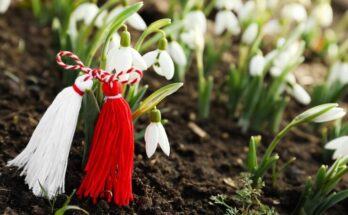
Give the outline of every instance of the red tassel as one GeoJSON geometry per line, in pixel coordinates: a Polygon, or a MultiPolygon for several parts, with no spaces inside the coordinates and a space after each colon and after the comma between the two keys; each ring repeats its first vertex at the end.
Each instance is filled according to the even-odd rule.
{"type": "Polygon", "coordinates": [[[98,197],[106,198],[109,203],[113,199],[114,203],[120,206],[128,205],[133,199],[132,188],[132,174],[133,166],[134,144],[132,114],[129,105],[121,96],[121,84],[117,81],[112,81],[108,83],[103,83],[103,90],[106,100],[101,110],[95,129],[89,158],[85,168],[85,175],[77,193],[79,197],[92,197],[95,204],[98,197]]]}

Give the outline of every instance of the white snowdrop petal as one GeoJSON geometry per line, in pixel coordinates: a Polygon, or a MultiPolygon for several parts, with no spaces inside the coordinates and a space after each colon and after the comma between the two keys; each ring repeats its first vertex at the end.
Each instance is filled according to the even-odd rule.
{"type": "Polygon", "coordinates": [[[221,35],[224,31],[226,28],[226,22],[225,15],[225,11],[219,11],[216,16],[215,23],[214,33],[217,35],[221,35]]]}
{"type": "Polygon", "coordinates": [[[252,15],[253,12],[255,11],[256,7],[255,1],[247,1],[240,9],[238,12],[238,20],[239,18],[240,22],[244,22],[248,20],[249,20],[252,15]]]}
{"type": "Polygon", "coordinates": [[[265,66],[265,58],[261,55],[257,55],[253,57],[250,62],[249,71],[251,76],[258,76],[262,75],[263,70],[265,66]]]}
{"type": "Polygon", "coordinates": [[[147,27],[146,23],[145,22],[142,18],[138,13],[134,13],[133,15],[129,17],[127,21],[130,25],[131,26],[135,29],[141,31],[145,30],[147,27]]]}
{"type": "Polygon", "coordinates": [[[139,53],[138,51],[133,48],[129,47],[130,53],[131,53],[133,62],[132,63],[135,68],[142,70],[142,71],[147,69],[148,68],[147,64],[144,59],[139,53]]]}
{"type": "Polygon", "coordinates": [[[172,79],[174,75],[174,71],[175,69],[173,61],[169,55],[166,51],[161,51],[160,53],[159,60],[159,64],[161,68],[162,72],[162,73],[166,78],[168,80],[172,79]]]}
{"type": "Polygon", "coordinates": [[[270,69],[270,73],[272,77],[277,77],[282,73],[282,69],[281,69],[277,67],[273,67],[270,69]]]}
{"type": "Polygon", "coordinates": [[[281,15],[282,17],[291,21],[302,22],[306,20],[307,18],[307,13],[305,8],[302,4],[298,3],[289,3],[283,7],[281,11],[281,15]]]}
{"type": "Polygon", "coordinates": [[[114,20],[124,9],[123,7],[118,7],[114,9],[113,9],[109,14],[107,18],[107,22],[110,22],[114,20]]]}
{"type": "Polygon", "coordinates": [[[119,48],[120,46],[120,40],[121,40],[120,36],[116,31],[113,35],[111,40],[107,49],[108,50],[107,53],[112,49],[115,48],[119,48]]]}
{"type": "Polygon", "coordinates": [[[160,123],[158,123],[157,126],[159,134],[159,144],[163,152],[168,156],[169,156],[170,152],[170,146],[166,132],[162,124],[160,123]]]}
{"type": "Polygon", "coordinates": [[[111,49],[107,55],[106,64],[106,70],[108,71],[112,71],[115,69],[117,73],[121,71],[126,71],[131,68],[132,64],[132,56],[129,47],[124,47],[118,48],[114,47],[116,48],[111,49]]]}
{"type": "Polygon", "coordinates": [[[226,25],[228,32],[230,32],[234,35],[236,35],[240,34],[241,30],[240,25],[239,27],[239,22],[236,16],[230,11],[226,11],[225,17],[226,21],[226,25]]]}
{"type": "Polygon", "coordinates": [[[313,16],[322,27],[327,27],[331,25],[333,21],[333,11],[331,5],[328,3],[322,3],[315,7],[312,13],[313,16]]]}
{"type": "Polygon", "coordinates": [[[338,61],[334,63],[331,68],[328,76],[328,83],[331,84],[332,84],[340,79],[340,72],[342,63],[338,61]]]}
{"type": "Polygon", "coordinates": [[[302,104],[307,105],[311,102],[311,98],[307,91],[301,86],[298,84],[294,84],[292,88],[291,94],[298,102],[302,104]]]}
{"type": "Polygon", "coordinates": [[[195,10],[197,11],[192,11],[187,14],[184,20],[185,27],[187,31],[189,31],[193,29],[198,28],[200,32],[204,34],[206,32],[207,24],[206,18],[203,12],[199,10],[195,10]]]}
{"type": "Polygon", "coordinates": [[[256,38],[258,34],[258,25],[255,23],[253,23],[249,25],[245,31],[242,36],[242,42],[246,44],[251,45],[254,41],[256,38]]]}
{"type": "Polygon", "coordinates": [[[195,39],[194,31],[187,31],[189,32],[185,32],[180,35],[181,40],[191,49],[195,49],[194,39],[195,39]]]}
{"type": "Polygon", "coordinates": [[[11,0],[1,0],[0,3],[0,13],[5,13],[8,9],[11,3],[11,0]]]}
{"type": "Polygon", "coordinates": [[[159,51],[157,49],[153,51],[151,51],[149,52],[144,55],[143,54],[143,59],[145,60],[147,67],[148,68],[154,64],[158,55],[159,51]]]}
{"type": "Polygon", "coordinates": [[[179,43],[175,41],[173,41],[168,44],[168,51],[173,60],[179,65],[184,66],[188,63],[187,62],[186,56],[183,49],[179,43]]]}
{"type": "Polygon", "coordinates": [[[145,145],[146,153],[149,159],[155,152],[158,144],[159,138],[159,132],[157,127],[157,123],[150,123],[147,127],[145,131],[145,145]]]}
{"type": "Polygon", "coordinates": [[[344,146],[345,144],[348,149],[348,136],[344,136],[337,138],[330,141],[324,146],[326,150],[327,149],[335,150],[341,148],[342,148],[343,144],[344,146]]]}
{"type": "Polygon", "coordinates": [[[341,66],[339,73],[340,73],[340,79],[338,79],[342,82],[340,83],[347,84],[348,82],[348,63],[342,63],[341,66]]]}
{"type": "Polygon", "coordinates": [[[264,25],[264,27],[262,29],[263,33],[269,35],[279,34],[280,33],[282,29],[280,24],[278,20],[277,19],[273,19],[269,21],[264,25]]]}
{"type": "Polygon", "coordinates": [[[319,123],[331,121],[342,118],[346,113],[344,109],[342,108],[336,107],[319,116],[314,119],[313,118],[313,122],[315,122],[319,123]]]}
{"type": "Polygon", "coordinates": [[[153,67],[154,71],[159,75],[161,76],[165,76],[163,71],[161,67],[159,65],[155,65],[154,63],[153,67]]]}

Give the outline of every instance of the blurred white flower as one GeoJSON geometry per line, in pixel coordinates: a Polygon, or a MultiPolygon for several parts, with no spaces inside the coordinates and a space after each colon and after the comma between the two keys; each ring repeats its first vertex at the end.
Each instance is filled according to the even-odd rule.
{"type": "Polygon", "coordinates": [[[161,118],[160,111],[156,109],[155,109],[151,111],[150,116],[151,122],[147,127],[145,131],[145,143],[146,153],[149,159],[153,154],[154,154],[158,145],[159,145],[163,152],[168,156],[169,156],[170,152],[170,147],[167,135],[165,130],[161,122],[161,118]]]}
{"type": "MultiPolygon", "coordinates": [[[[137,13],[135,13],[129,17],[126,22],[132,27],[137,30],[142,31],[146,29],[147,27],[146,23],[145,22],[141,16],[137,13]]],[[[119,14],[125,10],[125,8],[121,6],[112,10],[109,14],[107,18],[107,21],[110,22],[116,18],[119,14]]]]}
{"type": "MultiPolygon", "coordinates": [[[[70,17],[69,24],[69,28],[68,33],[74,42],[76,38],[78,33],[77,26],[77,22],[82,21],[85,25],[89,25],[93,20],[94,18],[98,13],[99,9],[97,5],[92,3],[84,3],[80,5],[72,12],[72,13],[70,17]]],[[[104,10],[98,17],[94,23],[96,27],[101,27],[103,24],[105,18],[107,14],[104,10]]]]}
{"type": "Polygon", "coordinates": [[[249,67],[249,71],[251,76],[261,76],[263,72],[265,65],[265,59],[262,54],[258,54],[251,59],[249,67]]]}
{"type": "Polygon", "coordinates": [[[216,0],[216,1],[215,5],[217,9],[223,10],[224,9],[229,10],[233,10],[238,11],[243,5],[241,0],[216,0]]]}
{"type": "Polygon", "coordinates": [[[279,20],[275,19],[271,19],[273,20],[269,20],[263,27],[262,30],[264,34],[269,35],[275,35],[280,33],[282,29],[281,24],[280,26],[279,20]]]}
{"type": "Polygon", "coordinates": [[[329,2],[324,2],[326,3],[321,3],[314,8],[312,14],[312,15],[319,25],[323,27],[327,27],[331,25],[333,21],[333,10],[329,2]]]}
{"type": "Polygon", "coordinates": [[[190,11],[186,16],[184,19],[184,23],[186,31],[190,31],[193,29],[195,29],[201,32],[201,34],[204,34],[206,32],[207,26],[207,21],[205,15],[202,11],[198,10],[194,10],[196,11],[190,11]]]}
{"type": "Polygon", "coordinates": [[[130,36],[129,32],[122,32],[121,37],[121,46],[119,47],[114,47],[108,51],[106,58],[106,71],[111,71],[115,70],[117,74],[122,71],[126,71],[133,67],[142,71],[148,68],[145,61],[139,53],[138,51],[133,48],[129,46],[130,42],[130,36]]]}
{"type": "Polygon", "coordinates": [[[327,55],[330,60],[331,61],[332,61],[337,57],[339,53],[339,49],[337,44],[336,43],[333,43],[329,44],[327,51],[327,55]]]}
{"type": "Polygon", "coordinates": [[[334,107],[325,113],[319,116],[312,120],[314,122],[319,123],[331,121],[339,119],[345,116],[346,112],[343,108],[338,107],[334,107]]]}
{"type": "Polygon", "coordinates": [[[11,0],[0,0],[0,13],[5,13],[8,9],[11,3],[11,0]]]}
{"type": "Polygon", "coordinates": [[[204,35],[197,27],[187,32],[182,33],[180,36],[181,40],[186,44],[187,44],[190,49],[196,50],[204,50],[205,41],[204,40],[204,35]]]}
{"type": "Polygon", "coordinates": [[[336,61],[331,68],[328,78],[328,82],[330,85],[333,84],[338,81],[342,84],[348,84],[348,63],[342,63],[344,62],[336,61]]]}
{"type": "Polygon", "coordinates": [[[258,29],[259,29],[257,24],[255,23],[253,23],[249,25],[245,31],[242,36],[242,42],[248,45],[251,45],[255,40],[258,34],[258,29]]]}
{"type": "Polygon", "coordinates": [[[298,3],[289,3],[282,7],[281,14],[282,18],[286,19],[290,21],[302,22],[306,20],[307,18],[307,13],[305,8],[302,4],[298,3]]]}
{"type": "Polygon", "coordinates": [[[304,105],[306,105],[310,104],[311,100],[311,98],[307,91],[300,85],[296,83],[291,86],[290,94],[300,103],[304,105]]]}
{"type": "MultiPolygon", "coordinates": [[[[280,53],[276,57],[273,62],[273,65],[270,71],[270,74],[274,77],[276,77],[280,75],[288,66],[293,64],[302,57],[302,55],[304,48],[304,42],[302,41],[296,41],[292,43],[280,53]]],[[[284,40],[283,45],[285,42],[284,40]]]]}
{"type": "Polygon", "coordinates": [[[168,45],[168,46],[167,50],[170,56],[172,57],[173,61],[179,65],[184,66],[187,64],[187,59],[184,51],[180,44],[176,41],[171,41],[168,45]]]}
{"type": "Polygon", "coordinates": [[[240,22],[245,22],[251,19],[252,16],[256,9],[256,6],[255,1],[247,1],[240,9],[238,12],[238,18],[240,22]]]}
{"type": "Polygon", "coordinates": [[[341,158],[347,156],[348,156],[348,136],[343,136],[332,140],[325,145],[325,149],[334,150],[334,152],[332,158],[335,159],[341,158]]]}
{"type": "Polygon", "coordinates": [[[234,15],[232,11],[226,10],[222,10],[217,13],[215,21],[215,34],[220,35],[226,30],[234,35],[238,35],[240,32],[241,31],[237,17],[234,15]]]}

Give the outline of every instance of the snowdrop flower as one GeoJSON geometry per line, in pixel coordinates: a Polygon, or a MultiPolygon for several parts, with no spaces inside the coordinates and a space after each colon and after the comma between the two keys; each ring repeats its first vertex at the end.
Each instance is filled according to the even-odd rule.
{"type": "Polygon", "coordinates": [[[150,52],[146,53],[143,57],[148,67],[153,66],[153,67],[155,71],[158,75],[163,76],[168,80],[172,79],[174,75],[174,65],[173,61],[167,51],[167,41],[164,37],[163,39],[159,41],[158,49],[150,52]]]}
{"type": "Polygon", "coordinates": [[[207,26],[207,22],[206,18],[204,14],[201,10],[194,10],[196,11],[191,11],[188,13],[184,19],[184,24],[186,31],[190,31],[193,29],[199,30],[201,34],[204,34],[206,32],[207,26]]]}
{"type": "Polygon", "coordinates": [[[285,19],[289,20],[290,21],[302,22],[306,20],[307,18],[307,13],[305,8],[302,4],[296,3],[289,3],[282,8],[281,12],[281,16],[285,19]]]}
{"type": "MultiPolygon", "coordinates": [[[[296,41],[292,43],[284,50],[274,59],[272,68],[270,69],[270,73],[273,77],[277,77],[283,72],[286,67],[292,64],[296,61],[301,57],[302,57],[302,53],[304,48],[304,42],[302,41],[296,41]]],[[[286,41],[282,42],[283,43],[286,41]]]]}
{"type": "Polygon", "coordinates": [[[335,159],[336,159],[347,156],[348,154],[348,136],[343,136],[332,140],[325,145],[325,149],[334,150],[334,152],[332,158],[335,159]]]}
{"type": "Polygon", "coordinates": [[[319,25],[323,27],[327,27],[331,25],[333,21],[333,10],[329,2],[325,2],[327,3],[322,3],[317,6],[313,9],[312,15],[319,25]]]}
{"type": "MultiPolygon", "coordinates": [[[[129,17],[126,22],[132,27],[137,30],[142,31],[146,29],[147,27],[146,23],[145,22],[142,18],[138,13],[135,13],[129,17]]],[[[112,10],[109,14],[107,18],[107,22],[110,22],[116,18],[125,8],[121,6],[112,10]]]]}
{"type": "Polygon", "coordinates": [[[234,35],[238,35],[240,32],[241,31],[237,17],[229,10],[222,10],[217,13],[215,21],[215,34],[220,35],[226,30],[234,35]]]}
{"type": "Polygon", "coordinates": [[[121,39],[120,35],[116,32],[112,35],[112,37],[107,49],[109,51],[107,51],[108,53],[111,49],[115,48],[119,48],[120,46],[121,39]]]}
{"type": "Polygon", "coordinates": [[[335,62],[332,67],[330,73],[328,77],[328,82],[329,84],[333,84],[338,81],[342,84],[348,84],[348,63],[343,63],[339,61],[337,62],[335,62]]]}
{"type": "Polygon", "coordinates": [[[130,47],[130,35],[128,31],[124,31],[121,35],[121,43],[120,41],[121,46],[119,47],[114,47],[107,53],[106,60],[106,71],[110,71],[116,70],[116,74],[120,72],[121,71],[126,71],[132,67],[134,67],[141,70],[145,70],[147,67],[146,63],[140,54],[134,48],[130,47]]]}
{"type": "Polygon", "coordinates": [[[346,111],[342,108],[338,107],[334,107],[325,113],[319,116],[312,120],[314,122],[319,123],[331,121],[339,119],[346,115],[346,111]]]}
{"type": "Polygon", "coordinates": [[[180,44],[176,41],[171,41],[168,45],[168,46],[167,50],[169,54],[172,58],[174,62],[181,66],[185,66],[187,63],[187,59],[184,51],[180,44]]]}
{"type": "Polygon", "coordinates": [[[0,0],[0,13],[5,13],[8,9],[11,3],[11,0],[0,0]]]}
{"type": "Polygon", "coordinates": [[[307,91],[300,85],[296,83],[292,85],[291,88],[290,94],[300,103],[304,105],[306,105],[310,104],[311,100],[311,98],[307,91]]]}
{"type": "Polygon", "coordinates": [[[270,20],[266,23],[262,29],[263,33],[267,35],[273,35],[278,34],[280,33],[282,29],[281,30],[281,26],[278,20],[277,19],[274,19],[270,20]]]}
{"type": "Polygon", "coordinates": [[[251,45],[255,40],[258,34],[258,25],[255,23],[253,23],[249,25],[245,31],[242,36],[242,42],[248,45],[251,45]]]}
{"type": "Polygon", "coordinates": [[[197,50],[204,50],[205,41],[204,40],[204,33],[203,35],[197,26],[196,28],[187,32],[182,33],[180,36],[181,40],[186,44],[187,44],[190,49],[197,50]]]}
{"type": "Polygon", "coordinates": [[[265,65],[266,62],[265,59],[262,54],[258,54],[251,59],[249,67],[249,71],[251,76],[261,76],[263,72],[265,65]]]}
{"type": "Polygon", "coordinates": [[[224,9],[229,10],[233,10],[238,11],[243,5],[241,0],[217,0],[215,4],[216,8],[222,10],[224,9]]]}
{"type": "Polygon", "coordinates": [[[337,44],[336,43],[333,43],[329,44],[327,51],[327,55],[330,60],[331,61],[333,61],[336,57],[337,59],[337,57],[339,53],[339,49],[337,44]]]}
{"type": "Polygon", "coordinates": [[[240,9],[238,12],[238,18],[240,21],[241,22],[245,22],[251,19],[252,16],[256,9],[256,6],[255,1],[247,1],[240,9]]]}
{"type": "Polygon", "coordinates": [[[159,145],[163,152],[168,156],[169,156],[170,152],[170,147],[167,135],[165,130],[161,122],[161,114],[159,110],[155,109],[151,111],[150,118],[151,122],[147,127],[145,131],[145,143],[146,153],[149,159],[153,154],[154,154],[158,145],[159,145]]]}
{"type": "MultiPolygon", "coordinates": [[[[73,40],[77,37],[78,32],[77,31],[77,27],[76,25],[78,21],[83,21],[84,25],[89,25],[97,14],[99,10],[98,6],[96,4],[90,3],[84,3],[80,5],[72,12],[72,13],[70,17],[69,26],[69,30],[68,32],[70,36],[73,40]]],[[[107,14],[104,10],[98,17],[95,22],[96,27],[101,27],[105,18],[107,14]]]]}

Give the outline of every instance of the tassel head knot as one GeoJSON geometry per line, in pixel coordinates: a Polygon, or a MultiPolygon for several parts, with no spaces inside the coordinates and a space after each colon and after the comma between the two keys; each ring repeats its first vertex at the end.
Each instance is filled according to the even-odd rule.
{"type": "Polygon", "coordinates": [[[112,81],[108,83],[103,83],[103,91],[105,96],[109,97],[118,95],[122,93],[122,87],[120,83],[118,81],[114,80],[115,81],[112,81]]]}
{"type": "Polygon", "coordinates": [[[85,91],[92,88],[93,82],[89,75],[84,75],[77,77],[75,81],[75,85],[81,92],[85,92],[85,91]]]}

